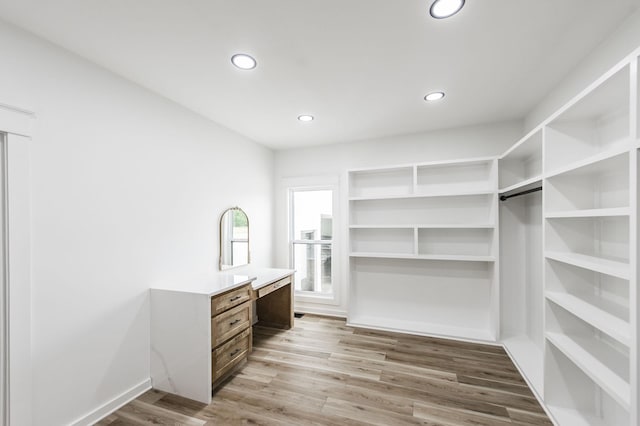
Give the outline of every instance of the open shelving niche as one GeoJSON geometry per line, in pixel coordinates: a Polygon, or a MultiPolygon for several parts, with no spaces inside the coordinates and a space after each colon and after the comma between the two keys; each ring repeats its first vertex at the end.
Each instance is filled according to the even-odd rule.
{"type": "Polygon", "coordinates": [[[558,170],[577,168],[582,161],[599,161],[599,156],[627,148],[631,145],[632,139],[630,132],[631,127],[630,100],[630,65],[615,68],[589,88],[586,93],[581,95],[553,116],[545,126],[545,175],[556,174],[558,170]]]}
{"type": "MultiPolygon", "coordinates": [[[[543,361],[544,339],[543,317],[542,236],[542,196],[540,191],[503,200],[500,204],[500,260],[501,302],[501,333],[503,345],[534,392],[542,399],[543,385],[543,361]]],[[[542,129],[536,128],[499,157],[499,171],[500,195],[509,196],[542,186],[542,129]]]]}
{"type": "Polygon", "coordinates": [[[515,144],[499,158],[499,193],[502,195],[508,195],[517,192],[526,190],[540,185],[542,180],[542,129],[535,129],[515,144]]]}
{"type": "Polygon", "coordinates": [[[495,158],[478,158],[458,161],[448,161],[349,171],[349,229],[350,273],[349,324],[366,327],[472,340],[496,342],[499,331],[499,295],[497,209],[497,163],[495,158]]]}
{"type": "Polygon", "coordinates": [[[637,95],[632,95],[637,89],[637,57],[619,64],[544,123],[543,132],[544,219],[543,224],[544,258],[544,401],[553,418],[559,425],[638,425],[637,226],[637,95]]]}

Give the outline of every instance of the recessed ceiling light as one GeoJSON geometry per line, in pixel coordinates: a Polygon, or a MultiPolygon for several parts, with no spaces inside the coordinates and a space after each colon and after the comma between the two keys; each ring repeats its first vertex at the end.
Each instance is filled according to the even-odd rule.
{"type": "Polygon", "coordinates": [[[300,115],[297,117],[299,121],[304,122],[310,122],[314,120],[314,117],[311,115],[300,115]]]}
{"type": "Polygon", "coordinates": [[[450,17],[454,15],[460,11],[465,4],[465,0],[435,0],[432,4],[430,8],[430,12],[431,16],[437,19],[442,19],[450,17]]]}
{"type": "Polygon", "coordinates": [[[246,54],[236,54],[231,57],[231,62],[237,67],[244,70],[248,70],[252,69],[256,67],[256,60],[252,57],[246,54]]]}
{"type": "Polygon", "coordinates": [[[430,101],[428,102],[435,101],[439,100],[443,98],[444,98],[445,94],[442,92],[432,92],[434,93],[427,94],[424,98],[425,101],[430,101]]]}

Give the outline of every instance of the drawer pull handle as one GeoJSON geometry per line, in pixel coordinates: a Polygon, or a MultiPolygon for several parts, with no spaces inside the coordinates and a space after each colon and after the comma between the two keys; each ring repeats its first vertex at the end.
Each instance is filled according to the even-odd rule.
{"type": "Polygon", "coordinates": [[[230,357],[232,357],[239,353],[240,351],[239,347],[238,349],[236,349],[232,352],[230,353],[230,357]]]}
{"type": "Polygon", "coordinates": [[[240,319],[235,319],[235,320],[230,322],[229,325],[232,326],[236,324],[242,320],[240,319]]]}
{"type": "Polygon", "coordinates": [[[242,298],[242,295],[240,295],[230,298],[230,302],[232,302],[242,298]]]}

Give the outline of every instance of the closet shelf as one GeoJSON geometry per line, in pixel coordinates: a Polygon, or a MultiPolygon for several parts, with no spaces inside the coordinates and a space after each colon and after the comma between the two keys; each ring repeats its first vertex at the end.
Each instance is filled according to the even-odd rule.
{"type": "Polygon", "coordinates": [[[619,342],[629,347],[631,343],[631,328],[629,323],[582,299],[567,293],[547,291],[546,298],[579,318],[585,322],[605,333],[619,342]]]}
{"type": "Polygon", "coordinates": [[[465,339],[474,341],[489,342],[495,342],[496,336],[487,329],[452,326],[441,324],[400,320],[393,318],[385,318],[363,315],[353,315],[348,318],[347,326],[366,328],[387,331],[408,333],[416,335],[446,337],[456,336],[457,339],[465,339]]]}
{"type": "Polygon", "coordinates": [[[591,415],[586,414],[583,412],[573,409],[555,406],[547,404],[547,407],[555,420],[560,425],[583,426],[610,426],[601,419],[591,415]]]}
{"type": "Polygon", "coordinates": [[[378,200],[401,199],[423,198],[438,197],[456,197],[463,196],[486,195],[496,194],[495,190],[482,189],[480,190],[466,190],[442,192],[431,192],[397,195],[374,196],[370,197],[349,197],[349,201],[361,201],[378,200]]]}
{"type": "Polygon", "coordinates": [[[453,160],[443,160],[427,162],[419,163],[415,164],[415,167],[420,168],[436,168],[457,167],[461,166],[479,164],[488,163],[494,160],[495,157],[491,156],[486,156],[480,157],[461,159],[453,160]]]}
{"type": "Polygon", "coordinates": [[[630,268],[629,264],[625,263],[582,254],[550,251],[545,251],[545,257],[547,258],[579,267],[601,273],[627,280],[630,280],[630,268]]]}
{"type": "Polygon", "coordinates": [[[508,337],[503,340],[503,344],[507,353],[530,386],[534,390],[538,396],[542,395],[543,385],[543,351],[526,335],[520,336],[508,337]]]}
{"type": "Polygon", "coordinates": [[[479,157],[451,160],[441,160],[411,164],[401,164],[379,167],[354,168],[349,170],[350,174],[373,173],[382,173],[394,171],[403,171],[407,170],[410,171],[416,168],[445,168],[451,166],[455,167],[465,165],[480,164],[490,162],[494,160],[495,156],[485,156],[483,157],[479,157]]]}
{"type": "Polygon", "coordinates": [[[443,255],[419,255],[413,254],[391,253],[354,252],[351,252],[349,256],[352,257],[375,258],[403,259],[424,260],[435,260],[458,261],[483,262],[495,262],[495,256],[484,256],[462,255],[451,255],[447,254],[443,255]]]}
{"type": "Polygon", "coordinates": [[[499,194],[503,195],[507,195],[507,193],[512,192],[518,190],[525,190],[533,188],[542,185],[542,176],[538,175],[509,186],[498,190],[499,194]]]}
{"type": "Polygon", "coordinates": [[[538,126],[531,131],[513,145],[499,157],[500,160],[509,159],[518,159],[522,160],[541,153],[542,137],[541,126],[538,126]]]}
{"type": "Polygon", "coordinates": [[[618,208],[585,209],[577,210],[569,210],[552,212],[546,213],[545,218],[577,218],[600,217],[630,216],[630,207],[620,207],[618,208]]]}
{"type": "Polygon", "coordinates": [[[624,142],[611,149],[594,155],[578,161],[573,162],[565,166],[556,169],[546,174],[545,178],[551,178],[563,174],[581,169],[623,154],[629,151],[632,146],[631,140],[625,140],[624,142]]]}
{"type": "Polygon", "coordinates": [[[618,366],[628,364],[628,360],[621,355],[617,355],[613,349],[603,349],[597,346],[599,343],[592,340],[575,338],[560,333],[552,332],[546,332],[546,339],[559,350],[578,367],[600,387],[627,410],[630,410],[630,387],[629,383],[601,361],[600,358],[606,358],[610,360],[611,365],[618,366]]]}
{"type": "Polygon", "coordinates": [[[349,229],[492,229],[496,227],[494,224],[479,223],[475,224],[415,224],[403,225],[399,224],[385,225],[350,225],[349,229]]]}

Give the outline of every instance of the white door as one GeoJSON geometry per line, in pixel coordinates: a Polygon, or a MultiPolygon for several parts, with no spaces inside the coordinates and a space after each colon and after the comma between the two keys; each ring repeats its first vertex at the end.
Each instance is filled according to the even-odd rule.
{"type": "Polygon", "coordinates": [[[8,289],[6,275],[6,255],[7,251],[6,228],[6,166],[6,135],[0,132],[0,425],[7,426],[9,423],[7,394],[8,396],[8,365],[7,361],[8,347],[8,323],[7,319],[8,307],[8,289]]]}
{"type": "Polygon", "coordinates": [[[1,138],[0,175],[0,385],[0,425],[32,425],[31,384],[32,380],[31,347],[31,331],[30,226],[31,222],[30,215],[29,149],[34,118],[34,114],[21,109],[16,109],[0,103],[0,132],[1,138]]]}

